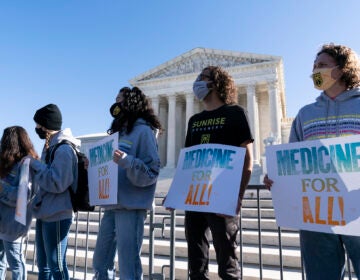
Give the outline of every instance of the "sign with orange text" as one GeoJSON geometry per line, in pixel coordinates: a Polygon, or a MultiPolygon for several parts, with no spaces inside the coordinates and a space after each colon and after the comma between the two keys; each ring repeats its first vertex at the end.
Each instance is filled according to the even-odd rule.
{"type": "Polygon", "coordinates": [[[329,233],[360,236],[360,136],[341,137],[279,145],[275,145],[266,147],[266,154],[268,177],[274,181],[271,191],[278,226],[329,233]]]}
{"type": "Polygon", "coordinates": [[[245,148],[226,145],[214,144],[202,144],[182,149],[179,156],[176,172],[169,191],[163,206],[170,208],[194,211],[218,213],[235,216],[245,155],[245,148]]]}
{"type": "Polygon", "coordinates": [[[117,204],[118,173],[118,165],[113,160],[113,154],[116,149],[118,149],[118,133],[114,133],[89,146],[88,152],[87,156],[89,160],[88,172],[89,186],[89,196],[91,205],[102,205],[117,204]]]}

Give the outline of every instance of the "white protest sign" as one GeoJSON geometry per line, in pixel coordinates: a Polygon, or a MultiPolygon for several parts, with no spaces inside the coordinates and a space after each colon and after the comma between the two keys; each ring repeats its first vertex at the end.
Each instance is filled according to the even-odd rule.
{"type": "Polygon", "coordinates": [[[89,146],[87,156],[89,160],[88,172],[90,205],[106,205],[117,204],[118,173],[118,165],[113,160],[113,154],[116,149],[118,149],[118,133],[114,133],[89,146]]]}
{"type": "Polygon", "coordinates": [[[214,144],[202,144],[182,149],[179,156],[176,172],[169,191],[163,206],[170,208],[224,214],[233,216],[236,215],[236,210],[245,155],[245,148],[226,145],[214,144]]]}
{"type": "Polygon", "coordinates": [[[17,198],[16,208],[15,213],[15,220],[20,223],[26,226],[27,206],[28,196],[28,192],[30,187],[29,176],[29,169],[30,159],[26,158],[23,162],[21,166],[20,173],[20,181],[18,189],[17,198]]]}
{"type": "Polygon", "coordinates": [[[313,231],[360,236],[360,136],[349,136],[279,145],[267,146],[266,153],[268,175],[274,182],[271,190],[276,219],[279,226],[313,231]]]}

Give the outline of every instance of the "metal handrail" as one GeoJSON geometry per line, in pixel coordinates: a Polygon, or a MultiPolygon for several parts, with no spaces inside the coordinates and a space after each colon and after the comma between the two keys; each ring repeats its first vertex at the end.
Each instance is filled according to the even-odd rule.
{"type": "MultiPolygon", "coordinates": [[[[175,262],[177,258],[175,252],[176,218],[180,215],[175,210],[171,210],[167,216],[163,217],[161,223],[155,223],[155,209],[153,208],[149,213],[149,267],[148,271],[149,279],[168,279],[172,280],[177,279],[175,273],[175,262]],[[162,230],[162,238],[165,239],[164,229],[169,226],[170,236],[167,240],[169,241],[169,262],[161,267],[161,273],[154,273],[155,252],[154,254],[155,238],[154,232],[157,228],[162,230]],[[169,224],[165,222],[169,220],[169,224]]],[[[80,230],[86,234],[85,253],[85,265],[79,265],[76,260],[76,255],[70,263],[68,262],[69,269],[72,273],[73,279],[81,279],[75,278],[76,272],[82,273],[84,280],[90,279],[89,274],[93,273],[92,268],[88,265],[89,257],[89,233],[90,213],[87,213],[86,220],[86,230],[79,229],[79,224],[80,216],[78,212],[74,220],[75,227],[75,237],[76,239],[80,230]]],[[[256,195],[257,225],[259,256],[258,271],[259,269],[259,279],[264,279],[264,273],[263,252],[262,227],[261,222],[262,220],[261,191],[266,190],[263,185],[250,185],[247,189],[247,193],[252,190],[256,195]]],[[[25,243],[25,255],[27,259],[27,263],[32,265],[29,273],[36,276],[37,273],[35,255],[35,245],[33,242],[33,252],[29,254],[31,243],[28,236],[25,243]]],[[[244,209],[242,209],[240,223],[239,246],[239,264],[241,267],[241,277],[243,277],[243,268],[246,263],[244,259],[244,244],[243,230],[244,222],[242,221],[244,209]]],[[[283,247],[282,240],[282,230],[279,226],[277,229],[279,257],[279,275],[280,279],[284,279],[283,247]]],[[[351,266],[348,256],[346,268],[348,280],[351,280],[351,266]]],[[[302,279],[306,279],[304,273],[302,256],[300,259],[301,262],[299,272],[301,275],[302,279]]],[[[84,248],[77,240],[75,240],[75,245],[74,252],[84,248]]],[[[160,194],[155,198],[159,199],[163,198],[166,194],[160,194]]],[[[99,209],[98,224],[102,215],[101,209],[99,209]]],[[[28,279],[36,279],[34,278],[28,277],[28,279]]]]}

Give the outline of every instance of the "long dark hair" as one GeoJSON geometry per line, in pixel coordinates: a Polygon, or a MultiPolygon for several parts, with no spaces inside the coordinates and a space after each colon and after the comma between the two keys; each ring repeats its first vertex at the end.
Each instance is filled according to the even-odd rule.
{"type": "Polygon", "coordinates": [[[115,132],[120,131],[125,128],[127,133],[131,132],[137,119],[140,118],[144,119],[154,130],[157,129],[161,134],[162,128],[161,124],[158,118],[155,114],[153,109],[148,99],[144,93],[137,87],[134,87],[130,90],[120,90],[122,93],[123,100],[121,103],[121,112],[118,117],[114,119],[108,132],[111,134],[115,132]]]}
{"type": "Polygon", "coordinates": [[[1,139],[0,162],[0,177],[3,178],[8,175],[11,170],[15,164],[19,162],[25,156],[29,155],[37,159],[39,158],[30,139],[28,134],[24,128],[19,126],[12,126],[4,129],[4,131],[1,139]]]}

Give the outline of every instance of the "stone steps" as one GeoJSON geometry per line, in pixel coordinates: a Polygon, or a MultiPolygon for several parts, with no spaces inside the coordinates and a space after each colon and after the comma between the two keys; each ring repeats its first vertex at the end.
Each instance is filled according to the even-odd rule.
{"type": "MultiPolygon", "coordinates": [[[[284,266],[297,268],[300,267],[300,253],[298,249],[293,247],[284,247],[282,251],[284,258],[283,262],[284,266]]],[[[263,245],[262,248],[262,260],[264,265],[277,266],[279,265],[279,249],[273,246],[263,245]]],[[[245,244],[243,247],[243,262],[250,264],[259,264],[259,251],[258,246],[245,244]]],[[[169,256],[170,252],[170,241],[163,239],[154,239],[154,252],[156,256],[169,256]]],[[[176,257],[180,259],[182,258],[187,259],[187,246],[186,241],[177,239],[175,249],[176,257]]],[[[81,242],[78,242],[78,248],[76,252],[76,264],[82,267],[85,266],[85,244],[81,246],[81,242]]],[[[74,235],[70,234],[69,245],[67,253],[67,260],[69,264],[74,263],[74,235]]],[[[92,237],[88,249],[87,258],[92,260],[94,246],[96,239],[92,237]]],[[[142,255],[149,255],[149,240],[146,236],[143,242],[142,255]]],[[[27,256],[32,256],[34,252],[34,243],[29,243],[27,249],[27,256]]],[[[215,261],[215,251],[211,245],[210,252],[210,259],[215,261]]],[[[88,267],[92,269],[92,263],[88,261],[88,267]]],[[[82,239],[82,236],[78,236],[79,239],[82,239]]],[[[240,255],[240,248],[238,253],[240,255]]]]}
{"type": "MultiPolygon", "coordinates": [[[[77,243],[76,258],[76,268],[75,279],[89,279],[93,277],[92,262],[93,251],[95,246],[99,224],[102,215],[97,212],[86,213],[81,211],[78,215],[78,223],[74,222],[71,228],[67,258],[70,273],[72,277],[75,249],[77,243]],[[87,267],[87,274],[85,278],[84,273],[85,263],[87,267]],[[86,244],[89,248],[86,256],[86,244]],[[76,227],[79,232],[75,234],[76,227]]],[[[244,200],[242,212],[242,243],[243,269],[244,279],[260,279],[259,260],[258,208],[257,203],[252,194],[247,193],[244,200]]],[[[262,279],[275,280],[280,279],[280,271],[278,228],[275,221],[272,203],[269,197],[260,199],[262,266],[262,279]]],[[[170,259],[170,212],[161,206],[162,199],[156,199],[154,222],[158,225],[165,223],[161,228],[154,228],[154,272],[161,275],[163,265],[169,265],[170,259]]],[[[284,273],[284,279],[301,279],[301,266],[299,246],[299,237],[297,231],[287,230],[282,230],[281,236],[284,273]]],[[[176,279],[187,279],[187,244],[185,239],[184,222],[184,211],[178,210],[176,214],[175,241],[175,271],[176,279]]],[[[149,238],[150,228],[148,216],[146,223],[142,253],[144,276],[148,278],[149,264],[149,253],[150,243],[149,238]]],[[[35,232],[33,224],[29,234],[29,242],[27,248],[27,260],[28,270],[32,271],[35,232]]],[[[210,252],[210,279],[218,279],[215,252],[211,245],[210,252]]],[[[29,279],[35,275],[33,279],[36,279],[36,265],[34,271],[29,273],[29,279]]],[[[169,278],[169,269],[165,267],[164,274],[169,278]]],[[[238,254],[240,255],[240,248],[238,254]]]]}
{"type": "MultiPolygon", "coordinates": [[[[278,236],[277,232],[267,231],[263,230],[261,234],[262,242],[262,246],[271,246],[278,247],[278,236]]],[[[289,247],[294,247],[298,249],[299,245],[298,233],[294,232],[286,232],[282,234],[282,246],[289,247]]],[[[90,249],[94,249],[95,247],[97,235],[95,234],[88,234],[88,239],[86,242],[86,233],[77,233],[77,246],[81,247],[85,247],[87,242],[90,249]]],[[[251,230],[243,230],[242,233],[243,244],[252,245],[258,245],[258,232],[251,230]]],[[[155,230],[154,237],[158,240],[169,241],[170,235],[170,228],[166,228],[164,231],[164,238],[160,230],[155,230]]],[[[177,242],[185,242],[185,231],[183,227],[181,228],[176,228],[175,233],[176,238],[177,242]]],[[[75,233],[70,231],[69,242],[69,246],[75,246],[75,233]]],[[[35,231],[30,229],[29,236],[30,241],[34,240],[35,236],[35,231]]],[[[149,227],[150,226],[146,225],[144,234],[145,238],[148,238],[149,232],[149,227]]]]}
{"type": "MultiPolygon", "coordinates": [[[[88,263],[88,271],[85,278],[85,275],[83,267],[85,266],[85,250],[77,250],[76,258],[77,260],[77,267],[75,277],[73,277],[73,267],[69,265],[69,272],[72,279],[92,279],[94,275],[92,270],[91,263],[88,263]]],[[[247,280],[260,279],[259,267],[257,263],[253,265],[246,263],[243,268],[243,279],[247,280]]],[[[176,279],[187,279],[187,259],[183,258],[177,257],[175,261],[175,271],[176,279]]],[[[165,255],[157,255],[154,261],[154,273],[158,273],[160,274],[164,272],[165,275],[169,275],[168,267],[163,270],[163,266],[169,265],[169,257],[165,255]]],[[[278,267],[264,264],[262,273],[263,275],[262,279],[271,280],[280,279],[280,272],[278,267]]],[[[301,275],[298,270],[287,268],[284,272],[284,279],[301,279],[301,275]]],[[[211,261],[209,265],[209,273],[210,279],[220,279],[217,275],[217,266],[215,261],[211,261]]],[[[145,255],[141,257],[142,260],[145,279],[149,279],[147,277],[149,269],[149,257],[145,255]]],[[[29,271],[28,280],[37,279],[37,267],[32,273],[32,262],[26,264],[29,271]]],[[[74,252],[73,249],[69,248],[67,253],[68,257],[67,258],[68,264],[73,263],[73,256],[74,252]]],[[[87,256],[88,260],[92,258],[92,252],[89,252],[87,256]]]]}

